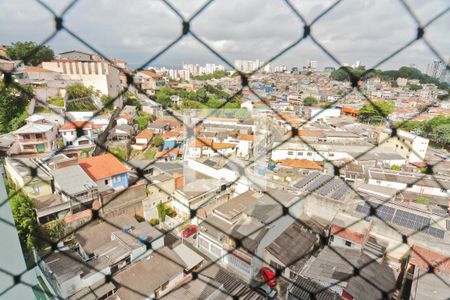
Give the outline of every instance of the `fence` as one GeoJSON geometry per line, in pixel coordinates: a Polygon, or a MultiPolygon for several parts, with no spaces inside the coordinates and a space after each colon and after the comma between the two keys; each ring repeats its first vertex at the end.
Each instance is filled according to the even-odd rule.
{"type": "MultiPolygon", "coordinates": [[[[179,17],[180,34],[168,45],[147,60],[135,72],[118,68],[113,61],[97,49],[94,45],[87,42],[73,32],[64,23],[65,16],[79,0],[71,1],[59,15],[50,6],[41,1],[35,1],[53,16],[55,25],[54,31],[39,44],[43,47],[63,31],[67,34],[126,74],[127,86],[116,98],[110,100],[110,104],[121,97],[131,88],[145,94],[133,81],[133,76],[137,71],[145,68],[189,35],[201,45],[230,68],[236,71],[241,81],[241,89],[215,110],[218,111],[231,101],[242,94],[244,90],[248,90],[269,107],[270,111],[288,125],[290,121],[271,107],[269,102],[250,87],[249,83],[254,75],[270,63],[281,57],[294,47],[309,40],[337,65],[343,66],[338,57],[323,45],[316,37],[313,29],[322,18],[337,8],[342,1],[336,1],[310,22],[306,21],[301,12],[289,0],[279,1],[288,7],[294,16],[298,18],[303,25],[303,30],[296,40],[267,61],[256,70],[250,73],[244,73],[238,70],[223,56],[192,30],[190,25],[198,16],[207,14],[214,1],[208,1],[189,18],[185,18],[171,2],[163,1],[167,8],[179,17]]],[[[217,263],[226,260],[236,264],[236,258],[241,254],[240,249],[253,254],[252,260],[258,261],[257,266],[271,265],[248,241],[251,236],[260,232],[262,227],[277,226],[277,221],[283,218],[291,218],[297,223],[318,235],[321,247],[329,244],[329,235],[317,229],[313,219],[310,223],[299,219],[292,214],[292,210],[312,198],[314,193],[340,175],[342,169],[360,157],[372,151],[381,145],[375,146],[355,157],[352,161],[337,165],[322,154],[299,134],[299,129],[316,116],[312,116],[309,120],[297,126],[292,126],[290,137],[265,152],[273,151],[293,139],[299,139],[319,155],[328,163],[333,166],[334,174],[312,190],[302,189],[300,195],[291,201],[285,202],[282,195],[272,195],[272,188],[261,193],[278,204],[279,215],[271,219],[265,224],[246,234],[229,237],[230,243],[233,247],[228,246],[225,252],[215,248],[213,258],[191,273],[192,279],[177,286],[165,293],[160,293],[160,298],[177,297],[186,285],[197,281],[217,291],[218,287],[203,275],[217,263]]],[[[276,267],[277,276],[289,285],[306,299],[320,299],[326,295],[327,291],[339,291],[342,283],[355,278],[367,284],[377,291],[378,298],[389,298],[395,293],[397,298],[403,291],[406,278],[407,264],[403,264],[398,271],[401,275],[390,291],[376,285],[378,281],[369,281],[370,269],[379,259],[378,257],[356,262],[351,260],[335,247],[327,246],[334,257],[339,258],[352,268],[350,275],[343,273],[328,287],[302,285],[302,278],[289,276],[286,271],[316,252],[317,246],[288,265],[276,267]]],[[[390,199],[402,193],[406,188],[399,189],[388,200],[370,203],[362,193],[346,181],[343,192],[352,193],[366,202],[359,209],[367,215],[336,229],[334,235],[345,232],[350,226],[357,226],[360,221],[369,217],[385,224],[386,230],[401,236],[402,242],[390,249],[386,256],[404,246],[411,247],[410,253],[421,259],[428,271],[418,276],[435,276],[448,286],[449,282],[439,276],[438,271],[448,265],[448,258],[429,262],[423,253],[410,246],[409,241],[422,231],[433,235],[438,223],[446,219],[446,215],[429,223],[418,226],[408,234],[401,232],[389,222],[393,218],[385,204],[390,199]]],[[[397,128],[376,103],[366,95],[361,85],[365,79],[365,75],[403,52],[417,42],[422,41],[435,56],[445,64],[443,57],[433,46],[426,33],[429,26],[447,14],[449,7],[429,18],[425,23],[420,20],[407,2],[402,0],[400,3],[404,9],[404,13],[408,15],[414,20],[417,31],[417,36],[385,57],[381,57],[378,62],[359,76],[344,67],[343,69],[349,76],[352,89],[330,104],[339,104],[349,93],[356,91],[377,110],[391,130],[390,138],[397,136],[397,128]]],[[[228,284],[233,281],[236,286],[240,285],[229,278],[226,283],[221,283],[221,291],[234,299],[252,297],[253,290],[262,284],[253,282],[246,287],[241,284],[241,288],[231,288],[228,284]]],[[[216,230],[222,238],[231,235],[199,216],[196,209],[191,209],[189,219],[161,235],[167,235],[187,226],[194,219],[202,221],[201,226],[210,228],[209,234],[216,230]]],[[[102,223],[115,227],[120,231],[122,227],[113,223],[94,210],[91,222],[83,224],[58,241],[43,240],[54,250],[58,249],[58,242],[62,241],[91,224],[102,223]]],[[[150,295],[144,294],[137,287],[119,285],[114,276],[106,275],[104,283],[97,285],[90,292],[94,294],[111,283],[128,290],[143,298],[150,295]]],[[[121,161],[136,172],[138,179],[157,186],[159,185],[145,177],[145,172],[159,161],[155,160],[145,166],[134,165],[132,161],[121,161]]],[[[0,293],[0,298],[8,295],[8,291],[18,284],[29,285],[22,277],[28,270],[18,274],[14,274],[0,267],[0,272],[10,276],[12,284],[0,293]]],[[[440,181],[436,180],[433,168],[444,160],[444,158],[432,165],[427,163],[426,174],[419,176],[415,182],[422,180],[426,176],[442,189],[447,190],[440,181]]],[[[25,93],[30,93],[13,80],[13,71],[3,73],[4,88],[13,87],[25,93]]],[[[127,189],[114,195],[102,208],[105,212],[110,204],[114,205],[116,198],[123,202],[127,189]]],[[[107,139],[103,135],[96,143],[96,154],[109,152],[103,143],[107,139]]],[[[76,261],[88,272],[102,272],[86,261],[76,261]]],[[[181,263],[161,250],[155,248],[154,253],[161,256],[175,264],[181,263]]],[[[183,120],[168,107],[164,107],[165,112],[183,124],[183,120]]],[[[226,183],[222,190],[232,186],[240,180],[240,176],[236,179],[226,183]]],[[[152,250],[152,243],[142,241],[148,251],[152,250]]],[[[45,102],[37,100],[39,104],[57,112],[45,102]]],[[[202,236],[202,247],[212,247],[202,236]]],[[[418,155],[410,145],[403,142],[403,146],[418,155]]],[[[16,226],[3,217],[0,221],[11,226],[16,226]]],[[[215,194],[205,200],[203,205],[216,198],[215,194]]],[[[40,176],[36,170],[31,170],[32,177],[40,176]]],[[[239,167],[246,168],[253,166],[254,162],[250,161],[247,165],[239,167]]],[[[27,54],[27,60],[33,57],[36,51],[27,54]]],[[[202,123],[201,121],[187,129],[193,131],[194,127],[202,123]]],[[[310,202],[311,209],[321,209],[310,202]]],[[[72,254],[67,254],[68,259],[76,260],[72,254]]],[[[1,206],[6,204],[9,199],[2,199],[1,206]]],[[[92,118],[101,114],[104,110],[99,110],[92,118]]],[[[36,235],[34,239],[44,239],[41,235],[36,235]]],[[[119,116],[120,110],[114,112],[113,116],[119,116]]],[[[170,196],[172,192],[160,188],[170,196]]],[[[240,270],[245,273],[252,272],[248,269],[240,270]]],[[[59,251],[60,255],[64,256],[66,251],[59,251]]],[[[370,241],[373,247],[378,247],[374,242],[370,241]]],[[[227,161],[227,156],[218,153],[227,161]]],[[[202,139],[197,140],[208,146],[202,139]]],[[[423,107],[421,113],[428,108],[423,107]]],[[[334,206],[326,209],[334,210],[334,206]]],[[[72,122],[64,116],[67,122],[72,122]]],[[[46,254],[40,258],[46,259],[46,254]]],[[[132,211],[138,210],[133,206],[132,211]]],[[[25,164],[24,168],[31,168],[25,164]]],[[[48,292],[42,289],[43,294],[48,292]]],[[[364,292],[360,297],[364,298],[364,292]]],[[[108,129],[112,128],[110,123],[108,129]]],[[[31,184],[31,180],[26,184],[31,184]]]]}

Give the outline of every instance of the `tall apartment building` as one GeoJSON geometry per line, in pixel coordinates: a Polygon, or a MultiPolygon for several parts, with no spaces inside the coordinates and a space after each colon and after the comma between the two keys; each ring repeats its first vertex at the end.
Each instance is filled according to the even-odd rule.
{"type": "Polygon", "coordinates": [[[234,63],[234,67],[239,71],[247,73],[252,72],[264,65],[264,62],[257,59],[255,60],[235,60],[234,63]]]}

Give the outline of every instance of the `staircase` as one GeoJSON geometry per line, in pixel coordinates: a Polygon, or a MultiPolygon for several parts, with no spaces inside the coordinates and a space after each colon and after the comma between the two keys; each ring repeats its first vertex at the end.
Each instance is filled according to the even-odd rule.
{"type": "Polygon", "coordinates": [[[384,246],[380,245],[376,242],[376,240],[371,237],[369,237],[369,238],[364,246],[363,251],[364,254],[375,260],[380,258],[383,257],[384,254],[386,249],[384,246]]]}

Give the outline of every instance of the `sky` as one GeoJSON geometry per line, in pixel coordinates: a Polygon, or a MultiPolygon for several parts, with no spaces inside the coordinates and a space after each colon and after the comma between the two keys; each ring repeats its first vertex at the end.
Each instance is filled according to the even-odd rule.
{"type": "MultiPolygon", "coordinates": [[[[118,58],[126,60],[133,69],[142,65],[181,35],[182,21],[164,2],[157,0],[78,0],[64,17],[64,26],[109,59],[118,58]]],[[[259,59],[265,62],[293,43],[303,35],[303,23],[283,0],[215,0],[191,22],[191,30],[201,39],[230,63],[237,59],[259,59]]],[[[311,33],[340,63],[354,64],[357,60],[367,67],[373,67],[396,50],[413,40],[417,33],[417,24],[399,0],[343,0],[313,25],[311,33]]],[[[53,15],[35,0],[2,0],[0,4],[0,45],[29,40],[41,43],[55,31],[53,15]]],[[[225,63],[189,34],[150,64],[154,66],[180,67],[182,63],[225,63]]],[[[318,68],[338,65],[308,38],[307,38],[275,60],[271,65],[303,66],[310,60],[318,61],[318,68]]],[[[413,64],[425,72],[427,64],[437,58],[422,41],[417,41],[401,53],[379,66],[382,69],[394,69],[413,64]]],[[[448,34],[450,27],[450,11],[426,28],[425,36],[442,57],[450,56],[450,41],[448,34]]],[[[422,25],[450,6],[448,0],[405,0],[422,25]]],[[[290,0],[291,5],[310,23],[335,2],[327,0],[290,0]]],[[[93,52],[65,31],[61,31],[47,43],[57,53],[76,49],[93,52]]],[[[207,2],[198,0],[171,0],[171,5],[176,8],[186,20],[207,2]]],[[[41,0],[59,15],[71,1],[55,0],[41,0]]]]}

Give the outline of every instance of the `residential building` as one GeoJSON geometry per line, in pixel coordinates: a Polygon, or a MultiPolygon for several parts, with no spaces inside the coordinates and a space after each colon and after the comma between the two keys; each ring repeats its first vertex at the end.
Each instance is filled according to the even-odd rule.
{"type": "Polygon", "coordinates": [[[135,143],[131,145],[131,148],[135,150],[139,150],[142,151],[146,149],[149,145],[153,137],[153,133],[152,131],[148,129],[144,129],[143,131],[136,135],[135,139],[135,143]]]}
{"type": "Polygon", "coordinates": [[[385,298],[382,293],[392,296],[395,290],[396,279],[393,271],[388,265],[375,261],[357,250],[345,248],[327,246],[316,257],[312,256],[303,269],[300,276],[309,279],[338,294],[345,299],[378,299],[385,298]],[[354,267],[359,268],[359,275],[355,275],[354,271],[354,267]]]}
{"type": "Polygon", "coordinates": [[[197,239],[197,247],[206,254],[232,270],[241,278],[249,283],[258,273],[262,266],[261,258],[264,254],[265,249],[285,230],[295,221],[289,216],[282,216],[282,205],[291,206],[290,213],[294,216],[299,216],[302,209],[302,203],[295,203],[296,196],[286,191],[276,190],[268,190],[271,196],[253,191],[247,191],[214,208],[211,214],[206,217],[204,222],[200,223],[200,228],[197,239]]]}
{"type": "Polygon", "coordinates": [[[71,122],[66,122],[59,130],[63,140],[65,147],[70,148],[86,148],[95,146],[93,129],[95,125],[91,122],[77,121],[71,122]]]}
{"type": "Polygon", "coordinates": [[[128,187],[128,171],[120,161],[111,153],[101,155],[87,158],[82,158],[79,160],[79,164],[83,169],[95,182],[98,186],[99,192],[104,192],[113,190],[115,191],[124,189],[128,187]]]}
{"type": "Polygon", "coordinates": [[[396,136],[392,137],[390,130],[384,130],[379,132],[378,141],[378,147],[389,147],[393,149],[398,153],[410,163],[418,163],[423,162],[428,148],[429,140],[425,138],[419,136],[412,133],[401,130],[396,130],[396,136]]]}
{"type": "Polygon", "coordinates": [[[46,195],[52,194],[53,178],[49,170],[42,163],[35,159],[29,158],[13,158],[7,157],[4,164],[5,170],[8,177],[14,184],[16,188],[21,190],[31,198],[35,198],[46,195]]]}
{"type": "Polygon", "coordinates": [[[313,230],[304,226],[299,222],[294,222],[275,239],[269,246],[265,248],[264,256],[264,260],[274,271],[279,270],[284,277],[293,280],[297,277],[298,273],[303,267],[304,263],[314,252],[319,244],[319,239],[317,234],[311,231],[313,230]]]}
{"type": "Polygon", "coordinates": [[[57,132],[57,124],[50,122],[39,116],[34,115],[27,118],[27,124],[13,132],[13,134],[17,137],[17,141],[19,145],[20,151],[22,153],[51,152],[55,147],[55,143],[57,132]]]}
{"type": "Polygon", "coordinates": [[[153,298],[161,298],[173,290],[192,279],[192,273],[200,268],[204,259],[185,245],[181,244],[171,249],[167,247],[163,247],[121,272],[117,273],[114,277],[114,282],[116,282],[121,286],[117,291],[117,297],[121,300],[136,300],[144,298],[152,299],[153,298]],[[133,287],[132,289],[126,288],[129,286],[133,287]]]}
{"type": "Polygon", "coordinates": [[[119,74],[119,70],[108,62],[106,61],[102,61],[63,59],[57,60],[42,63],[42,67],[45,69],[60,73],[63,79],[68,80],[81,81],[86,86],[90,86],[99,91],[104,95],[108,95],[114,97],[119,97],[114,101],[114,105],[122,107],[121,98],[119,94],[121,89],[119,74]]]}
{"type": "Polygon", "coordinates": [[[393,188],[423,195],[437,196],[446,197],[450,197],[450,181],[447,176],[432,175],[428,175],[421,173],[416,173],[375,168],[369,168],[367,176],[368,183],[374,185],[393,188]]]}

